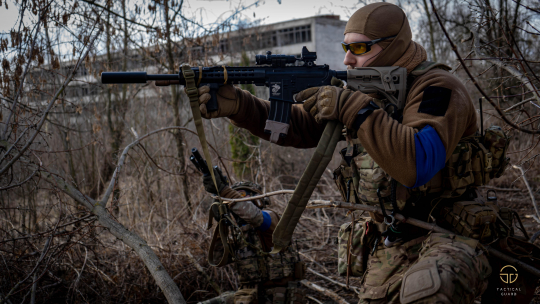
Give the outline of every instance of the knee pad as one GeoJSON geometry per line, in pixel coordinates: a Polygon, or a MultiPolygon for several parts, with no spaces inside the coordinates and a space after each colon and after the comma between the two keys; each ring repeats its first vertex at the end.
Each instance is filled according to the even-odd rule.
{"type": "Polygon", "coordinates": [[[441,278],[438,269],[436,259],[426,259],[428,260],[423,260],[413,266],[404,274],[400,294],[400,302],[403,304],[408,304],[423,298],[431,296],[437,293],[441,286],[441,278]]]}

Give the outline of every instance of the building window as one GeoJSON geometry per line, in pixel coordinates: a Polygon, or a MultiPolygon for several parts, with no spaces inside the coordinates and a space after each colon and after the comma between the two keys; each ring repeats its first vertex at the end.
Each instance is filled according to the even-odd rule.
{"type": "Polygon", "coordinates": [[[284,29],[278,31],[278,44],[273,46],[282,46],[299,43],[307,42],[311,42],[311,25],[296,27],[284,29]]]}
{"type": "MultiPolygon", "coordinates": [[[[241,34],[237,36],[223,39],[220,40],[218,53],[238,52],[244,49],[267,49],[282,46],[300,43],[311,42],[311,25],[304,26],[294,27],[278,30],[261,32],[259,38],[255,39],[256,36],[246,34],[244,35],[241,34]],[[245,39],[249,37],[252,39],[245,39]]],[[[213,51],[212,54],[217,53],[213,51]]]]}

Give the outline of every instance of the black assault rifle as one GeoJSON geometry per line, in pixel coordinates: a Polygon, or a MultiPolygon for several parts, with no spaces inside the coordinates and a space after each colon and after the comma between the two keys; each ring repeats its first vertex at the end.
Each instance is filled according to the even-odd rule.
{"type": "MultiPolygon", "coordinates": [[[[264,132],[271,133],[271,142],[277,142],[279,136],[284,137],[288,131],[292,104],[298,103],[293,96],[306,88],[330,85],[333,77],[347,82],[347,87],[354,90],[359,90],[365,93],[379,92],[400,109],[404,107],[406,88],[406,69],[398,67],[379,67],[357,68],[344,71],[330,70],[328,65],[315,65],[317,57],[316,52],[309,52],[304,45],[300,58],[289,55],[274,55],[269,51],[264,55],[256,55],[256,66],[244,67],[215,66],[211,67],[192,67],[197,82],[201,85],[210,85],[211,90],[217,90],[221,84],[250,84],[268,87],[271,104],[271,108],[264,132]]],[[[181,71],[176,74],[157,74],[151,75],[144,72],[103,72],[101,78],[102,84],[145,83],[149,81],[156,81],[157,86],[165,86],[174,84],[185,85],[185,80],[181,71]]],[[[214,97],[208,102],[207,107],[208,112],[216,111],[218,107],[215,94],[210,94],[214,97]]]]}

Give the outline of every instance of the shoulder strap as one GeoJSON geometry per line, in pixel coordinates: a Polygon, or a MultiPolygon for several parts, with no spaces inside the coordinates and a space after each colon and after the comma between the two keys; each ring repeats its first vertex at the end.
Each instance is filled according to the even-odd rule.
{"type": "Polygon", "coordinates": [[[412,70],[409,74],[407,78],[407,96],[409,92],[415,79],[423,75],[429,71],[435,68],[444,69],[442,70],[450,71],[451,69],[452,68],[444,64],[431,61],[423,61],[412,70]]]}
{"type": "Polygon", "coordinates": [[[452,68],[444,64],[430,61],[425,61],[421,63],[412,71],[411,70],[410,76],[412,76],[415,78],[422,75],[426,73],[430,70],[434,68],[439,68],[448,71],[452,70],[450,69],[452,68]]]}

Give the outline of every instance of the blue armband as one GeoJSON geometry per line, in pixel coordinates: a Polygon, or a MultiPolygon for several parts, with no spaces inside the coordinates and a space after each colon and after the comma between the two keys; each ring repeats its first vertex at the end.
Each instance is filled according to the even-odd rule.
{"type": "Polygon", "coordinates": [[[271,225],[272,221],[272,220],[269,213],[265,211],[262,211],[263,217],[263,222],[257,229],[263,232],[269,229],[271,225]]]}
{"type": "Polygon", "coordinates": [[[416,181],[413,187],[409,188],[415,188],[426,184],[431,178],[445,166],[446,158],[446,150],[438,134],[435,129],[428,125],[426,125],[422,130],[415,134],[416,167],[416,181]]]}

